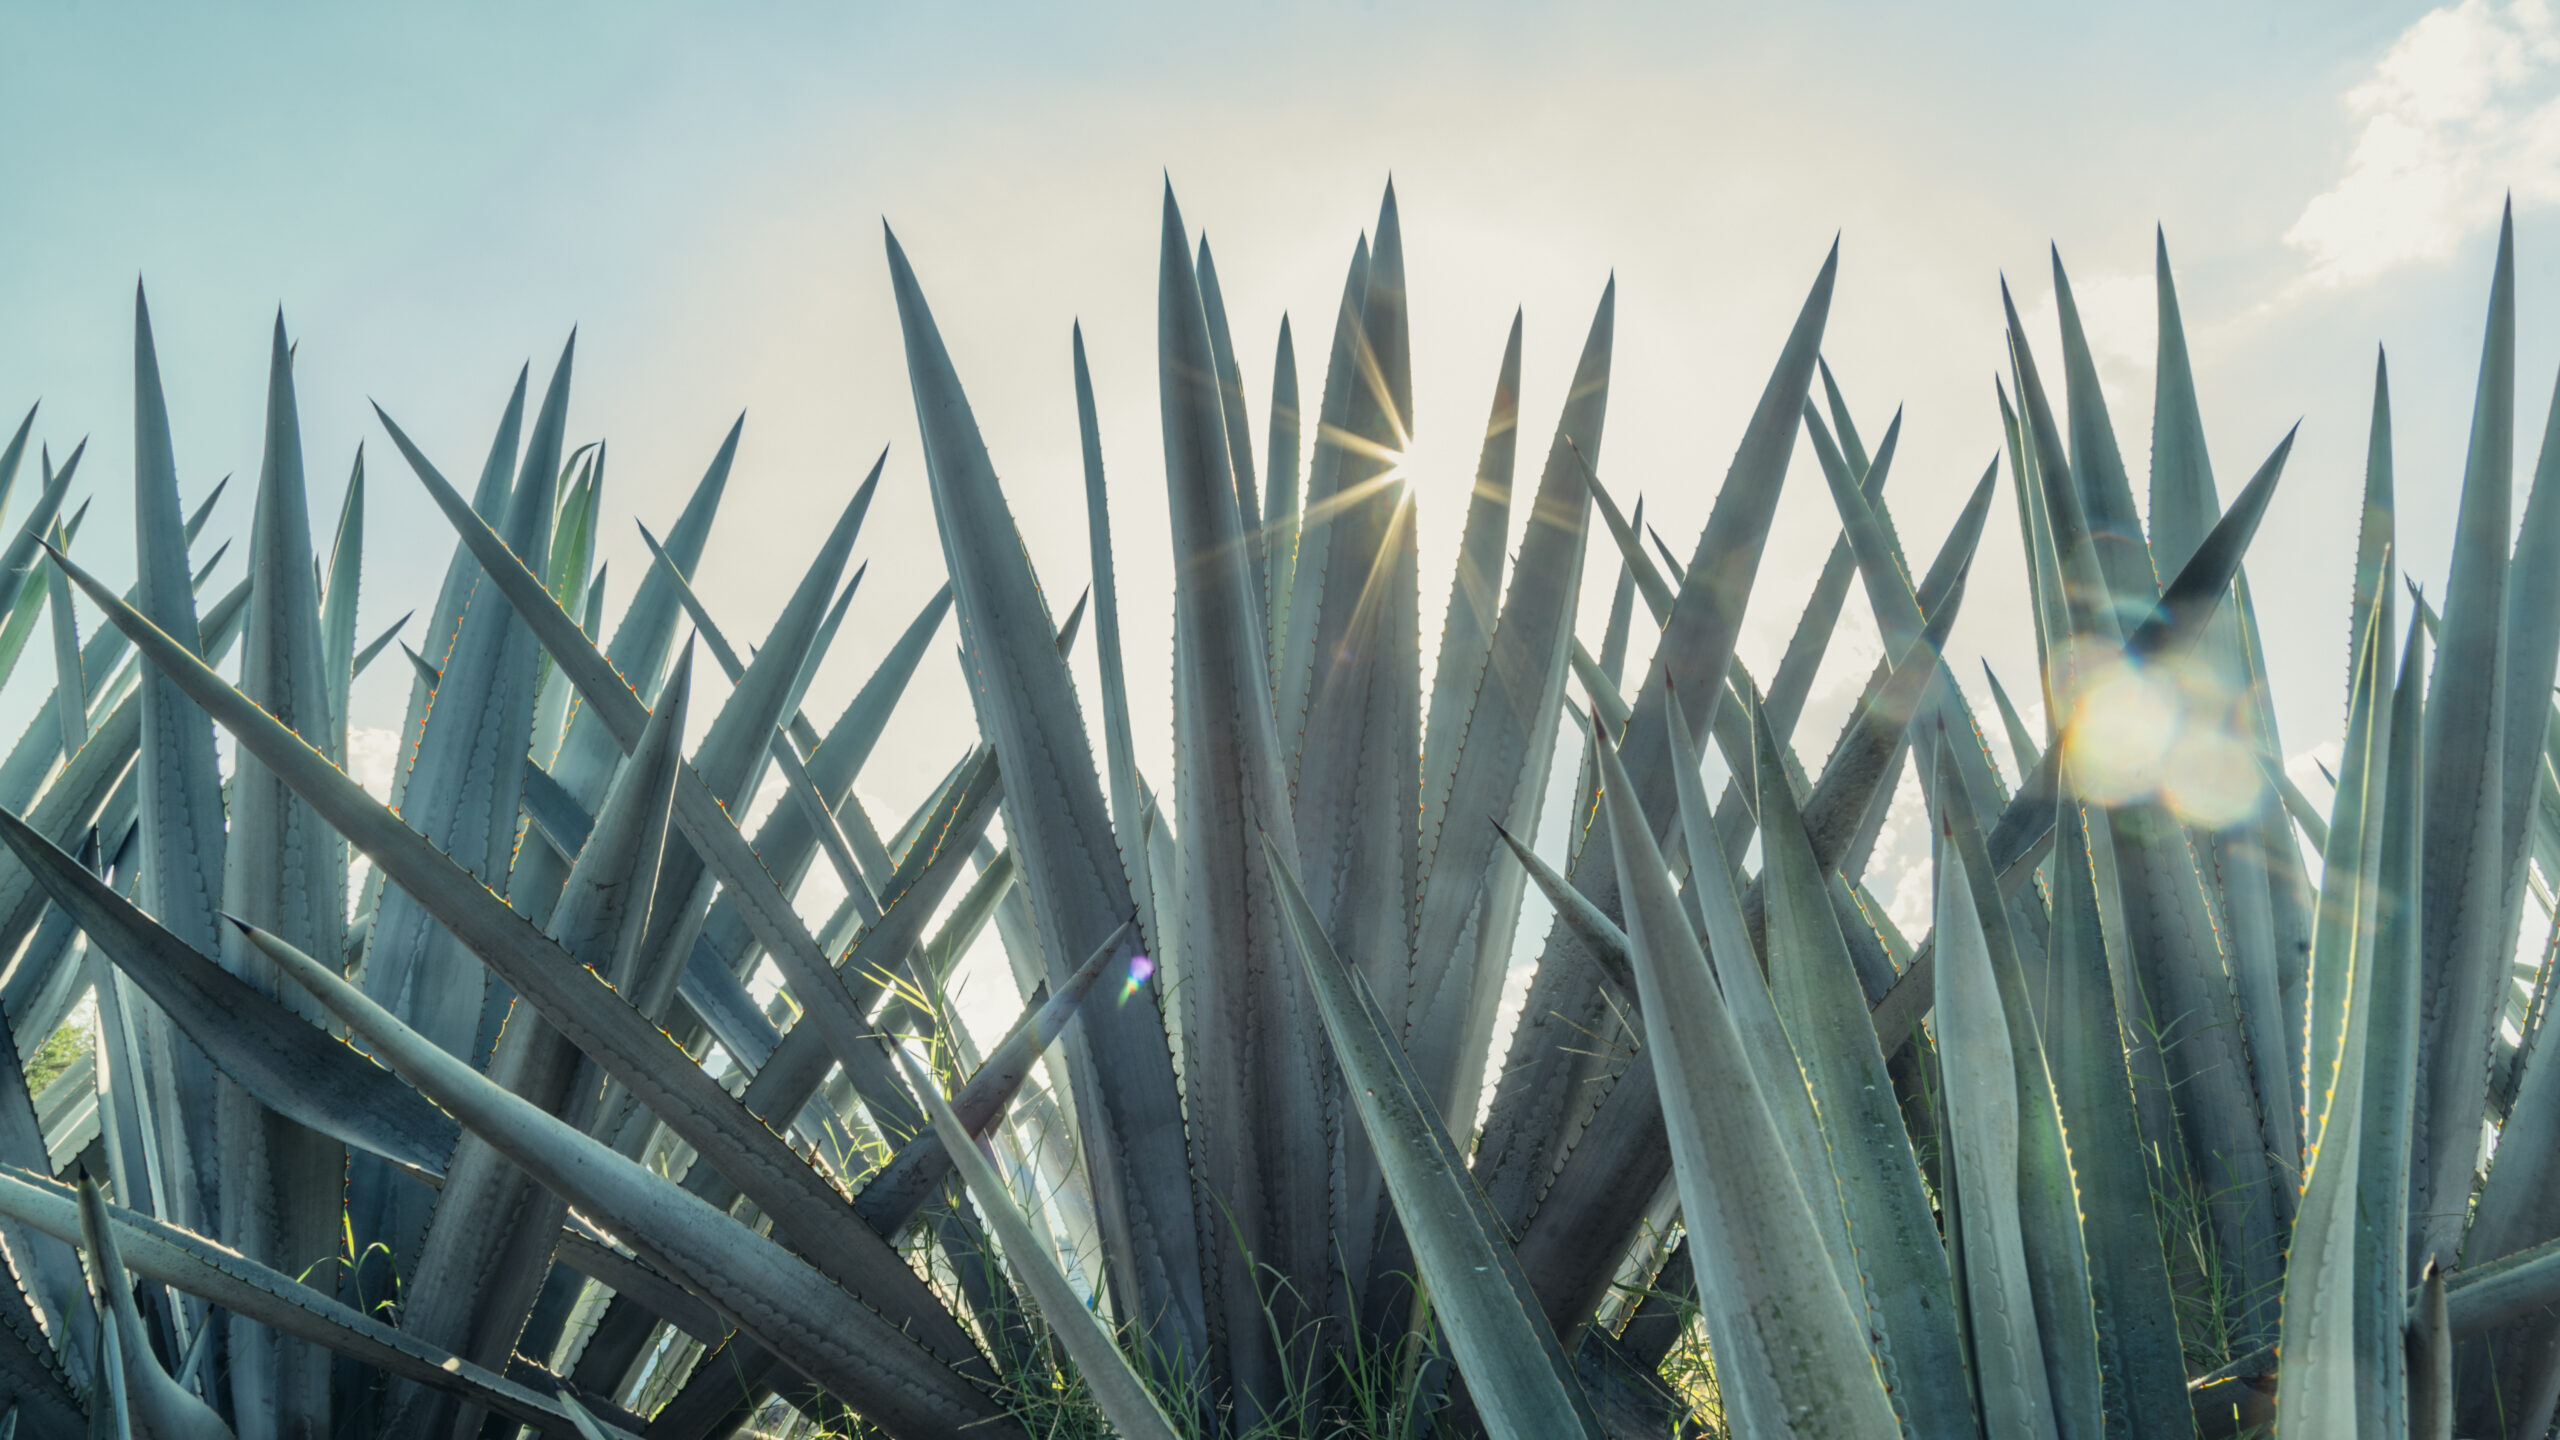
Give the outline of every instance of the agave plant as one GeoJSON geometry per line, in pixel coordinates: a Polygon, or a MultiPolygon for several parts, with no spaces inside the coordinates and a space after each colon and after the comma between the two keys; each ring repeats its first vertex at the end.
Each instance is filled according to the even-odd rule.
{"type": "MultiPolygon", "coordinates": [[[[1501,356],[1430,686],[1422,681],[1405,261],[1393,191],[1351,260],[1310,427],[1284,318],[1260,460],[1213,257],[1165,195],[1158,370],[1175,599],[1173,770],[1150,784],[1131,725],[1101,429],[1080,333],[1070,345],[1090,522],[1101,755],[1066,663],[1087,611],[1055,621],[913,267],[892,237],[889,261],[948,581],[826,729],[801,703],[853,601],[875,463],[761,643],[742,653],[690,587],[733,464],[734,426],[608,634],[599,534],[607,447],[569,445],[570,347],[527,427],[523,374],[467,497],[385,413],[381,430],[460,537],[424,631],[389,805],[346,776],[350,683],[408,624],[357,647],[366,476],[358,456],[325,573],[313,552],[290,344],[278,319],[246,580],[199,610],[210,496],[186,514],[146,308],[136,307],[136,586],[120,597],[73,559],[72,451],[9,542],[0,680],[48,615],[57,688],[0,768],[0,1250],[0,1404],[26,1434],[720,1436],[767,1424],[886,1436],[2145,1436],[2542,1436],[2560,1388],[2560,1066],[2542,1046],[2553,945],[2516,953],[2528,892],[2548,916],[2560,867],[2560,429],[2549,433],[2515,534],[2513,254],[2502,239],[2450,587],[2399,621],[2388,395],[2379,370],[2351,606],[2351,713],[2326,815],[2286,777],[2242,559],[2290,453],[2287,435],[2225,511],[2209,464],[2164,245],[2150,503],[2137,507],[2058,257],[2062,404],[2052,401],[2013,310],[1998,421],[2033,597],[2041,734],[1986,673],[2008,770],[1943,658],[2003,462],[1986,470],[1930,564],[1915,573],[1884,503],[1900,418],[1869,448],[1820,352],[1838,255],[1825,259],[1686,562],[1601,481],[1616,292],[1604,288],[1511,556],[1522,323],[1501,356]],[[928,645],[955,611],[982,740],[885,836],[852,789],[928,645]],[[1842,518],[1788,647],[1764,685],[1733,653],[1800,432],[1842,518]],[[1930,930],[1907,938],[1863,883],[1904,767],[1924,793],[1935,865],[1930,930]],[[1818,766],[1793,735],[1853,584],[1888,655],[1818,766]],[[1021,990],[1022,1018],[984,1052],[946,1002],[945,979],[991,926],[1021,990]],[[1532,884],[1555,912],[1504,1053],[1499,998],[1532,884]],[[1599,542],[1618,579],[1595,653],[1578,636],[1583,567],[1599,542]],[[702,741],[683,746],[703,655],[731,684],[702,741]],[[1538,838],[1553,763],[1579,754],[1564,832],[1538,838]],[[846,898],[815,926],[796,903],[821,862],[846,898]],[[1627,674],[1638,599],[1658,630],[1640,677],[1627,674]],[[83,641],[74,591],[109,622],[83,641]]],[[[33,413],[0,455],[0,496],[31,444],[33,413]]]]}

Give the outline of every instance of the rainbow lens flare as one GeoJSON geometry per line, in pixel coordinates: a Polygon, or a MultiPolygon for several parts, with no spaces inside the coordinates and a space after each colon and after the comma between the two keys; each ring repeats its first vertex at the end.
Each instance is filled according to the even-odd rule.
{"type": "Polygon", "coordinates": [[[1155,972],[1154,962],[1143,953],[1132,957],[1129,968],[1129,974],[1119,999],[1124,1005],[1155,972]]]}

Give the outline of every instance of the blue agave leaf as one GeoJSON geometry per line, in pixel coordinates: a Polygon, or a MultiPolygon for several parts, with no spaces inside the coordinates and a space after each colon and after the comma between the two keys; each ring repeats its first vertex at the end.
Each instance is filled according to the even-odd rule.
{"type": "MultiPolygon", "coordinates": [[[[405,1275],[402,1329],[492,1369],[503,1370],[537,1298],[567,1206],[559,1196],[537,1185],[482,1136],[468,1133],[454,1149],[416,1264],[405,1275]]],[[[547,931],[568,954],[628,993],[653,904],[653,885],[665,847],[674,784],[680,772],[692,657],[680,657],[630,763],[623,767],[597,823],[598,842],[582,849],[547,931]]],[[[583,1131],[592,1129],[599,1102],[600,1069],[560,1031],[533,1013],[510,1016],[488,1069],[493,1082],[583,1131]]],[[[389,1403],[391,1433],[441,1434],[453,1428],[452,1403],[441,1392],[397,1386],[389,1403]]]]}
{"type": "Polygon", "coordinates": [[[1268,655],[1251,554],[1242,542],[1212,348],[1178,210],[1169,186],[1165,193],[1159,272],[1159,377],[1175,578],[1175,691],[1178,829],[1184,884],[1175,922],[1186,1061],[1184,1104],[1202,1213],[1225,1221],[1202,1229],[1213,1360],[1244,1424],[1275,1418],[1288,1401],[1290,1378],[1314,1365],[1327,1343],[1337,1245],[1357,1264],[1371,1232],[1335,1215],[1333,1167],[1313,1158],[1331,1155],[1339,1122],[1317,1016],[1289,967],[1272,872],[1259,853],[1266,844],[1296,854],[1280,744],[1264,685],[1268,655]],[[1258,1277],[1267,1271],[1278,1287],[1266,1293],[1258,1277]]]}
{"type": "MultiPolygon", "coordinates": [[[[225,818],[211,724],[165,677],[147,672],[142,680],[141,822],[143,826],[141,904],[184,940],[207,953],[219,947],[213,921],[224,874],[225,818]]],[[[201,645],[169,424],[146,304],[137,286],[135,321],[135,505],[138,610],[190,651],[201,645]]],[[[166,1022],[145,1001],[135,1018],[155,1105],[151,1124],[171,1221],[193,1227],[215,1215],[219,1193],[211,1069],[199,1053],[176,1042],[166,1022]]]]}
{"type": "Polygon", "coordinates": [[[349,691],[357,666],[357,617],[361,595],[365,522],[365,477],[362,446],[360,442],[342,501],[322,597],[321,625],[324,644],[324,671],[336,733],[337,748],[329,753],[344,764],[346,735],[349,724],[349,691]]]}
{"type": "Polygon", "coordinates": [[[1241,542],[1252,578],[1261,581],[1266,565],[1266,537],[1261,526],[1263,507],[1258,496],[1246,404],[1223,299],[1206,231],[1198,241],[1196,274],[1234,486],[1241,542]]]}
{"type": "MultiPolygon", "coordinates": [[[[501,971],[502,978],[745,1191],[828,1275],[897,1323],[910,1324],[948,1359],[963,1360],[973,1348],[915,1275],[853,1216],[843,1198],[642,1015],[397,816],[87,575],[68,561],[59,561],[157,667],[181,680],[193,700],[215,711],[242,746],[282,777],[406,891],[433,898],[437,914],[501,971]]],[[[353,994],[334,974],[269,937],[262,946],[278,964],[334,985],[332,1011],[353,994]]],[[[698,840],[708,830],[683,813],[710,800],[698,783],[678,781],[678,813],[698,840]]],[[[396,1027],[411,1060],[423,1050],[414,1031],[396,1027]]],[[[457,1061],[436,1073],[488,1083],[457,1061]]],[[[539,585],[519,564],[512,572],[539,593],[539,585]]],[[[564,667],[583,658],[563,641],[564,667]]],[[[611,691],[582,683],[590,701],[611,691]]],[[[429,1090],[430,1099],[450,1099],[452,1090],[429,1090]]],[[[355,1007],[380,1015],[357,995],[355,1007]]],[[[378,1026],[371,1039],[396,1032],[378,1026]]],[[[472,536],[496,538],[483,527],[472,536]]]]}
{"type": "MultiPolygon", "coordinates": [[[[432,629],[426,658],[441,674],[395,799],[405,821],[488,887],[505,894],[517,848],[523,759],[530,747],[541,646],[508,606],[468,602],[443,654],[432,629]]],[[[472,1064],[485,1064],[502,1001],[493,1001],[487,968],[417,897],[394,887],[377,904],[360,984],[413,1028],[472,1064]]],[[[367,1157],[356,1157],[349,1168],[349,1210],[358,1254],[385,1256],[383,1264],[368,1260],[349,1281],[366,1301],[388,1293],[391,1276],[414,1262],[435,1197],[367,1157]]],[[[546,554],[575,353],[574,334],[564,346],[540,406],[501,520],[510,548],[519,554],[546,554]]],[[[488,592],[485,574],[468,591],[474,602],[488,592]]]]}
{"type": "Polygon", "coordinates": [[[1097,412],[1079,323],[1072,333],[1073,364],[1084,473],[1106,766],[1108,770],[1113,831],[1145,934],[1155,936],[1164,934],[1149,881],[1126,684],[1108,506],[1097,412]]]}
{"type": "Polygon", "coordinates": [[[458,1133],[451,1119],[365,1057],[181,941],[18,816],[0,810],[0,837],[107,957],[201,1046],[225,1075],[286,1117],[343,1142],[419,1170],[442,1170],[458,1133]]]}
{"type": "MultiPolygon", "coordinates": [[[[1832,292],[1837,254],[1827,257],[1744,435],[1636,699],[1621,758],[1643,788],[1633,797],[1645,815],[1668,817],[1674,809],[1664,705],[1670,683],[1695,696],[1719,693],[1793,444],[1832,292]]],[[[1591,1034],[1608,1032],[1594,972],[1576,954],[1544,949],[1475,1155],[1474,1172],[1505,1223],[1523,1227],[1589,1109],[1606,1091],[1591,1034]]],[[[1586,843],[1575,880],[1607,912],[1616,904],[1605,830],[1586,843]]],[[[1611,1200],[1627,1210],[1629,1235],[1638,1201],[1621,1194],[1611,1200]]]]}
{"type": "Polygon", "coordinates": [[[2425,786],[2422,1020],[2411,1199],[2412,1275],[2430,1259],[2449,1268],[2458,1257],[2479,1151],[2495,1020],[2514,944],[2512,931],[2500,938],[2506,892],[2501,843],[2506,817],[2502,733],[2506,716],[2503,628],[2508,608],[2515,330],[2512,217],[2501,229],[2439,645],[2425,707],[2425,786]]]}
{"type": "Polygon", "coordinates": [[[1275,354],[1264,489],[1265,600],[1273,693],[1278,695],[1299,530],[1300,449],[1301,423],[1296,355],[1288,317],[1283,314],[1275,354]]]}
{"type": "Polygon", "coordinates": [[[1266,835],[1264,848],[1298,956],[1335,1054],[1344,1072],[1427,1289],[1487,1431],[1502,1439],[1602,1434],[1598,1422],[1553,1332],[1537,1314],[1533,1296],[1490,1206],[1463,1171],[1462,1158],[1358,970],[1334,950],[1278,847],[1266,835]]]}
{"type": "Polygon", "coordinates": [[[78,1191],[82,1247],[89,1258],[93,1297],[101,1314],[112,1314],[113,1360],[121,1362],[115,1383],[136,1430],[157,1440],[231,1440],[233,1432],[209,1405],[177,1384],[151,1349],[122,1260],[113,1225],[95,1181],[84,1177],[78,1191]]]}
{"type": "MultiPolygon", "coordinates": [[[[1006,765],[1007,831],[1017,845],[1053,982],[1064,980],[1062,967],[1120,925],[1134,910],[1068,673],[1054,645],[1054,632],[956,374],[902,250],[891,236],[888,249],[933,497],[968,652],[978,673],[979,724],[1006,765]]],[[[1207,1324],[1191,1198],[1191,1160],[1164,1022],[1154,991],[1148,989],[1131,1004],[1098,1014],[1065,1043],[1112,1282],[1126,1312],[1146,1318],[1148,1341],[1179,1368],[1206,1357],[1207,1324]]]]}
{"type": "MultiPolygon", "coordinates": [[[[273,326],[265,446],[251,537],[251,589],[238,688],[281,722],[327,749],[341,729],[332,696],[313,558],[293,369],[281,313],[273,326]]],[[[346,1151],[343,1142],[271,1112],[262,1099],[224,1078],[211,1098],[222,1143],[214,1159],[220,1202],[218,1237],[251,1258],[278,1268],[297,1268],[336,1250],[341,1240],[346,1151]]],[[[344,841],[264,767],[249,759],[236,765],[228,787],[222,902],[226,911],[269,927],[311,952],[334,955],[342,952],[347,876],[344,841]]],[[[228,1326],[228,1381],[235,1414],[274,1415],[280,1428],[325,1429],[330,1423],[330,1364],[327,1352],[237,1319],[228,1326]]],[[[273,967],[235,943],[218,952],[226,967],[264,994],[278,995],[273,967]]],[[[287,1003],[317,1010],[288,986],[287,1003]]]]}
{"type": "Polygon", "coordinates": [[[1531,520],[1501,608],[1483,642],[1480,665],[1453,670],[1445,659],[1451,638],[1468,639],[1465,607],[1490,604],[1507,523],[1520,323],[1515,318],[1467,521],[1478,595],[1468,594],[1464,570],[1453,591],[1442,669],[1433,693],[1433,722],[1441,726],[1442,749],[1424,749],[1436,783],[1426,789],[1424,887],[1418,920],[1412,1008],[1402,1038],[1427,1089],[1446,1116],[1474,1115],[1493,1038],[1496,1003],[1522,901],[1521,877],[1494,866],[1495,823],[1532,838],[1556,746],[1558,717],[1583,571],[1588,527],[1586,459],[1597,456],[1603,439],[1614,345],[1614,281],[1599,301],[1531,505],[1531,520]],[[1484,498],[1497,482],[1503,504],[1484,498]]]}
{"type": "Polygon", "coordinates": [[[987,1394],[815,1268],[648,1170],[503,1089],[407,1027],[328,968],[254,929],[251,938],[362,1035],[374,1051],[546,1186],[609,1222],[653,1264],[712,1299],[716,1307],[894,1436],[1022,1435],[987,1394]]]}

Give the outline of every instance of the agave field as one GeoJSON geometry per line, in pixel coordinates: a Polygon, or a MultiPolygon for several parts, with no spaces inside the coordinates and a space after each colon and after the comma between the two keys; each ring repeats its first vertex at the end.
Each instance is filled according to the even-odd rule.
{"type": "Polygon", "coordinates": [[[642,518],[653,562],[616,613],[597,560],[605,447],[573,447],[565,350],[537,399],[521,377],[468,491],[380,413],[375,480],[360,460],[318,555],[295,398],[293,348],[279,320],[245,580],[209,586],[211,497],[181,486],[147,309],[136,304],[132,478],[137,582],[105,587],[86,569],[73,447],[56,462],[34,411],[1,453],[0,676],[50,642],[54,691],[0,763],[0,1437],[2545,1437],[2560,1399],[2560,1046],[2546,1048],[2560,884],[2560,430],[2546,432],[2519,518],[2512,234],[2490,286],[2469,452],[2444,592],[2404,587],[2386,373],[2377,368],[2359,540],[2334,566],[2351,618],[2343,753],[2325,805],[2285,772],[2244,562],[2290,436],[2223,503],[2165,252],[2147,496],[2138,499],[2058,260],[2061,350],[2039,362],[2010,308],[1998,448],[1947,536],[1907,551],[1887,505],[1900,423],[1855,420],[1821,359],[1838,253],[1823,261],[1685,557],[1611,491],[1604,453],[1617,294],[1605,289],[1507,553],[1518,492],[1521,338],[1500,359],[1437,646],[1425,646],[1408,427],[1407,272],[1394,194],[1354,250],[1322,356],[1303,366],[1282,320],[1268,401],[1249,395],[1207,245],[1167,194],[1156,321],[1169,536],[1119,535],[1081,335],[1071,358],[1090,522],[1089,597],[1062,618],[1035,571],[926,297],[932,259],[887,248],[947,586],[914,617],[859,612],[864,522],[883,459],[761,638],[727,633],[687,584],[715,526],[738,438],[734,429],[682,509],[642,518]],[[852,788],[953,615],[980,742],[913,815],[874,818],[852,788]],[[377,483],[387,451],[458,537],[441,589],[371,639],[358,629],[367,483],[377,483]],[[1840,518],[1774,671],[1735,657],[1785,477],[1800,445],[1840,518]],[[1171,768],[1149,775],[1127,689],[1169,672],[1123,652],[1115,572],[1168,557],[1174,581],[1171,768]],[[1978,561],[2024,566],[2039,673],[1975,678],[1942,661],[1978,561]],[[1898,926],[1865,884],[1906,773],[1924,796],[1935,878],[1925,933],[1898,926]],[[351,681],[370,665],[409,666],[410,704],[389,805],[347,775],[351,681]],[[1846,608],[1863,605],[1886,653],[1837,736],[1798,733],[1816,672],[1846,608]],[[952,967],[992,929],[1021,993],[1001,1038],[971,1036],[949,1002],[952,967]],[[846,617],[901,635],[833,720],[801,706],[846,617]],[[1990,507],[2014,505],[2025,549],[2014,561],[1976,554],[1990,507]],[[1515,954],[1535,959],[1516,1026],[1501,998],[1515,954]],[[1586,565],[1616,578],[1605,615],[1580,614],[1586,565]],[[717,714],[688,729],[694,679],[715,665],[717,714]],[[1572,795],[1563,834],[1537,834],[1552,782],[1572,795]],[[1068,654],[1081,638],[1099,662],[1079,695],[1068,654]]]}

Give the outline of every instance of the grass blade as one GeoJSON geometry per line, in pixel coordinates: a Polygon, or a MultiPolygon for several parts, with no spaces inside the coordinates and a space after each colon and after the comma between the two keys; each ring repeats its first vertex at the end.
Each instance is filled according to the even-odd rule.
{"type": "MultiPolygon", "coordinates": [[[[947,1103],[973,1139],[985,1136],[1001,1118],[1047,1048],[1078,1013],[1093,984],[1128,937],[1125,930],[1110,937],[1056,995],[1047,995],[1044,982],[1017,1022],[947,1103]]],[[[937,1134],[918,1134],[866,1181],[856,1200],[857,1209],[879,1234],[894,1237],[952,1174],[952,1158],[937,1134]]]]}
{"type": "Polygon", "coordinates": [[[1096,1315],[1083,1302],[1056,1263],[1046,1238],[1038,1234],[1013,1200],[1002,1177],[928,1075],[902,1052],[901,1057],[916,1093],[923,1096],[936,1133],[1005,1250],[1014,1274],[1026,1285],[1099,1407],[1124,1440],[1173,1440],[1174,1427],[1096,1315]]]}

